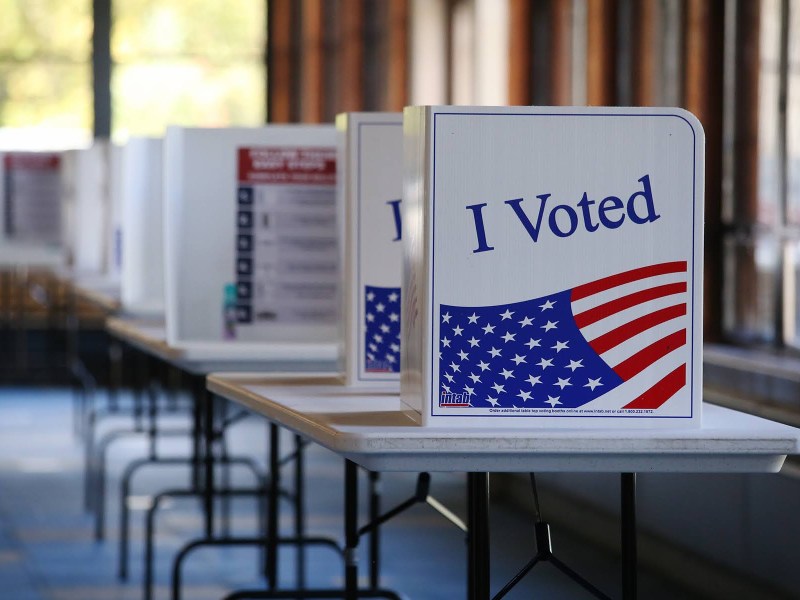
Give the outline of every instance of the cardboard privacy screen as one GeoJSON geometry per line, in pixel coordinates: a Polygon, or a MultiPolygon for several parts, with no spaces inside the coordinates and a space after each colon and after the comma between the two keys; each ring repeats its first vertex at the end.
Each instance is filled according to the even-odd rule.
{"type": "Polygon", "coordinates": [[[123,306],[127,312],[138,314],[162,314],[164,310],[164,258],[162,181],[163,143],[160,138],[147,138],[137,137],[129,140],[122,150],[121,168],[122,220],[124,227],[122,239],[121,294],[123,306]]]}
{"type": "Polygon", "coordinates": [[[61,154],[56,152],[0,152],[0,182],[2,182],[2,208],[0,212],[0,242],[25,243],[54,247],[61,244],[62,226],[60,184],[61,162],[61,154]]]}
{"type": "Polygon", "coordinates": [[[404,236],[405,240],[402,401],[423,424],[448,426],[699,427],[701,415],[702,245],[704,161],[704,136],[698,121],[684,110],[651,108],[411,107],[405,110],[404,236]]]}
{"type": "Polygon", "coordinates": [[[344,346],[346,381],[347,385],[385,385],[396,390],[400,379],[400,331],[402,260],[402,233],[401,210],[403,140],[401,113],[348,113],[337,116],[339,134],[339,189],[342,197],[340,204],[344,209],[344,226],[343,263],[345,267],[344,313],[344,346]]]}
{"type": "Polygon", "coordinates": [[[107,243],[110,238],[109,229],[109,189],[110,143],[106,141],[96,140],[90,148],[66,151],[63,156],[62,187],[64,232],[63,237],[68,257],[69,266],[77,273],[103,275],[107,274],[107,243]]]}
{"type": "Polygon", "coordinates": [[[123,249],[123,221],[122,208],[123,180],[122,166],[124,146],[113,144],[109,146],[108,165],[108,179],[107,184],[108,204],[106,232],[108,236],[105,245],[105,254],[106,276],[110,281],[121,284],[121,276],[123,249]]]}
{"type": "Polygon", "coordinates": [[[165,205],[165,282],[167,342],[177,347],[192,342],[289,343],[326,343],[331,347],[336,343],[340,279],[336,213],[336,138],[333,126],[271,126],[263,128],[200,129],[169,127],[165,139],[164,201],[165,205]]]}

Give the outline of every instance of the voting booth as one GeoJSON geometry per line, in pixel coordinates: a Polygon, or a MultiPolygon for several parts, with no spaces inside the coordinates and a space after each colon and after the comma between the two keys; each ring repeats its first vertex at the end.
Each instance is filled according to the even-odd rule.
{"type": "Polygon", "coordinates": [[[121,274],[123,255],[123,223],[122,196],[123,192],[122,161],[124,146],[116,144],[111,144],[108,149],[108,155],[107,197],[108,207],[106,215],[105,233],[106,237],[104,246],[105,256],[105,274],[107,279],[114,284],[119,284],[121,280],[121,274]]]}
{"type": "Polygon", "coordinates": [[[336,125],[339,132],[339,187],[344,215],[343,223],[344,309],[343,328],[346,384],[350,386],[384,386],[395,390],[400,382],[400,330],[402,262],[402,227],[401,214],[403,141],[402,130],[402,113],[346,113],[338,115],[336,125]]]}
{"type": "Polygon", "coordinates": [[[0,264],[7,265],[43,264],[57,266],[62,262],[62,217],[60,187],[62,167],[62,157],[60,152],[32,152],[8,151],[0,153],[0,174],[1,196],[0,217],[0,264]]]}
{"type": "Polygon", "coordinates": [[[403,203],[404,280],[402,401],[411,416],[426,425],[449,426],[598,427],[699,427],[701,418],[702,271],[704,136],[699,122],[688,112],[672,108],[410,107],[404,111],[405,163],[403,203]]]}
{"type": "Polygon", "coordinates": [[[120,277],[122,306],[127,313],[161,315],[164,310],[164,263],[162,181],[163,140],[159,138],[137,138],[130,139],[122,150],[121,165],[121,209],[124,232],[121,240],[123,257],[120,277]]]}
{"type": "Polygon", "coordinates": [[[2,241],[12,243],[26,243],[50,246],[58,246],[61,242],[61,208],[59,192],[59,186],[61,167],[61,154],[56,152],[2,152],[0,156],[0,181],[2,181],[2,212],[0,216],[2,227],[2,241]]]}
{"type": "Polygon", "coordinates": [[[221,344],[247,351],[261,358],[334,360],[337,356],[340,274],[336,213],[336,134],[333,126],[272,126],[263,128],[208,129],[169,127],[165,139],[164,178],[165,306],[167,344],[177,347],[200,344],[221,344]]]}
{"type": "Polygon", "coordinates": [[[68,264],[76,274],[105,275],[107,270],[107,250],[109,222],[109,188],[110,144],[105,141],[96,141],[89,149],[69,150],[64,153],[64,167],[62,175],[62,192],[64,215],[64,239],[68,264]]]}

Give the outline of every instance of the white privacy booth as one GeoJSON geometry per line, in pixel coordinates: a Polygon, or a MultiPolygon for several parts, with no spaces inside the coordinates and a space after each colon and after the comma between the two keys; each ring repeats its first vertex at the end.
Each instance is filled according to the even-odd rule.
{"type": "MultiPolygon", "coordinates": [[[[399,394],[400,366],[400,318],[402,266],[402,229],[401,212],[402,168],[402,115],[398,113],[343,113],[338,116],[336,123],[338,139],[337,169],[338,229],[342,241],[340,245],[342,304],[338,311],[337,341],[340,367],[325,380],[318,377],[315,384],[322,389],[330,389],[337,393],[358,389],[399,394]]],[[[253,374],[237,376],[243,385],[261,381],[277,381],[276,374],[253,374]]]]}
{"type": "Polygon", "coordinates": [[[698,428],[702,420],[702,292],[704,133],[697,119],[685,110],[668,108],[622,108],[466,107],[406,107],[404,117],[406,168],[403,197],[405,214],[404,328],[402,398],[411,416],[425,425],[463,427],[698,428]]]}
{"type": "Polygon", "coordinates": [[[401,333],[402,228],[401,211],[403,139],[402,138],[402,113],[345,113],[338,115],[336,123],[339,134],[339,189],[344,216],[343,221],[344,306],[342,322],[343,328],[345,379],[347,385],[399,390],[401,333]]]}
{"type": "Polygon", "coordinates": [[[69,150],[64,153],[64,167],[62,175],[63,221],[66,261],[65,275],[70,282],[74,292],[85,299],[109,312],[116,312],[119,308],[122,224],[121,217],[121,148],[112,144],[107,140],[95,140],[91,147],[79,150],[69,150]]]}
{"type": "Polygon", "coordinates": [[[336,217],[336,138],[333,126],[271,126],[262,128],[209,129],[170,127],[166,132],[164,152],[165,324],[167,345],[184,349],[188,356],[224,354],[229,359],[268,361],[327,361],[332,371],[338,354],[337,331],[340,287],[340,272],[336,217]]]}
{"type": "Polygon", "coordinates": [[[96,140],[90,148],[76,150],[69,150],[64,153],[64,166],[62,176],[62,193],[64,217],[64,240],[69,266],[74,276],[105,280],[111,272],[109,266],[112,213],[111,192],[113,188],[112,177],[113,153],[112,146],[108,141],[96,140]]]}
{"type": "Polygon", "coordinates": [[[123,212],[123,195],[124,191],[123,168],[123,155],[126,145],[111,144],[108,151],[108,176],[106,188],[108,206],[105,229],[106,236],[105,247],[105,273],[108,279],[112,284],[119,285],[121,281],[123,254],[124,225],[123,212]]]}
{"type": "Polygon", "coordinates": [[[6,151],[0,153],[0,181],[2,185],[2,205],[0,209],[0,266],[6,267],[21,266],[34,266],[57,267],[62,265],[64,260],[61,225],[62,218],[60,184],[63,160],[60,152],[28,152],[6,151]]]}
{"type": "Polygon", "coordinates": [[[125,313],[139,315],[163,315],[164,308],[163,182],[162,178],[163,158],[163,139],[137,137],[129,139],[122,151],[121,164],[121,219],[125,229],[121,239],[122,257],[120,282],[122,307],[125,313]]]}

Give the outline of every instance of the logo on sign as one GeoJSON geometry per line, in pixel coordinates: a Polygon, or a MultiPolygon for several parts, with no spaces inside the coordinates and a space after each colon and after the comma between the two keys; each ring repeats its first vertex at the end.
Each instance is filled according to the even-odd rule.
{"type": "Polygon", "coordinates": [[[470,406],[470,395],[467,393],[457,393],[442,391],[440,395],[440,407],[466,407],[470,406]]]}

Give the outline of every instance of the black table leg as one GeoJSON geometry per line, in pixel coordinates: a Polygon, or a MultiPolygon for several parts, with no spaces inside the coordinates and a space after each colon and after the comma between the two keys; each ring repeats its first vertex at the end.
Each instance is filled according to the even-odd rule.
{"type": "MultiPolygon", "coordinates": [[[[294,494],[295,526],[294,535],[298,540],[302,540],[305,536],[305,508],[304,485],[304,448],[302,438],[298,435],[294,435],[295,446],[294,475],[294,494]]],[[[296,585],[299,590],[304,590],[306,586],[306,553],[304,544],[299,543],[297,547],[296,562],[296,585]]]]}
{"type": "Polygon", "coordinates": [[[345,567],[345,600],[356,600],[358,596],[358,559],[357,555],[359,535],[358,530],[358,466],[346,458],[345,463],[345,549],[344,553],[345,567]]]}
{"type": "MultiPolygon", "coordinates": [[[[192,447],[191,451],[192,461],[192,478],[191,485],[192,489],[198,490],[202,490],[203,448],[203,410],[198,401],[198,398],[202,391],[196,379],[192,378],[190,385],[190,389],[192,396],[192,447]]],[[[203,388],[205,384],[203,381],[203,388]]]]}
{"type": "Polygon", "coordinates": [[[270,422],[269,445],[269,490],[267,520],[266,576],[270,590],[275,590],[278,585],[278,541],[280,536],[279,525],[279,518],[281,483],[280,448],[280,430],[276,424],[270,422]]]}
{"type": "Polygon", "coordinates": [[[622,600],[635,600],[637,596],[637,539],[636,516],[636,473],[621,473],[621,539],[622,561],[622,600]]]}
{"type": "Polygon", "coordinates": [[[468,473],[468,592],[467,596],[469,600],[488,600],[490,596],[489,505],[489,473],[468,473]]]}
{"type": "MultiPolygon", "coordinates": [[[[369,548],[370,564],[370,589],[374,590],[378,589],[380,582],[380,529],[377,527],[370,532],[370,544],[369,548]]],[[[369,471],[370,491],[370,522],[374,522],[380,517],[380,502],[381,498],[380,481],[380,474],[375,471],[369,471]]]]}
{"type": "Polygon", "coordinates": [[[204,409],[204,475],[203,480],[205,523],[205,533],[207,538],[212,538],[214,534],[214,441],[214,396],[206,390],[204,378],[198,378],[203,382],[198,384],[199,392],[196,401],[201,403],[204,409]]]}

